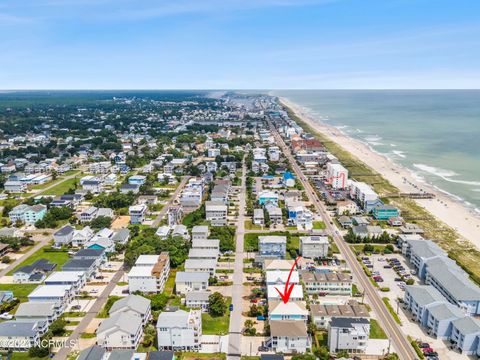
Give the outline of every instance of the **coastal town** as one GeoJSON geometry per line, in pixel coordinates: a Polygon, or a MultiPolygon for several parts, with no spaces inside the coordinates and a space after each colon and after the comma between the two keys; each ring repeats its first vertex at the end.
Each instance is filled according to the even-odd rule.
{"type": "Polygon", "coordinates": [[[415,199],[435,202],[435,194],[423,191],[397,192],[388,182],[319,134],[279,98],[263,93],[168,91],[137,93],[91,93],[26,102],[14,98],[0,108],[0,352],[3,359],[109,360],[238,359],[250,360],[377,359],[473,359],[480,355],[480,292],[478,270],[461,263],[442,239],[452,232],[412,210],[415,199]]]}

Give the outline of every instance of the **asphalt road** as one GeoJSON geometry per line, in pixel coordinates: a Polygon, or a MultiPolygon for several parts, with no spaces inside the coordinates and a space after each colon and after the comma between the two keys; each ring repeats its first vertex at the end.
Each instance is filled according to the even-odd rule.
{"type": "Polygon", "coordinates": [[[398,356],[402,359],[409,360],[418,358],[413,348],[400,328],[388,311],[380,296],[371,283],[358,262],[355,255],[338,231],[331,223],[332,219],[326,210],[324,205],[319,199],[316,193],[293,157],[290,150],[273,125],[269,122],[270,128],[276,139],[276,143],[280,147],[292,166],[297,176],[301,181],[310,200],[314,205],[325,221],[326,229],[332,236],[339,250],[345,259],[355,278],[359,283],[365,294],[370,301],[373,310],[378,317],[381,325],[388,335],[398,356]]]}
{"type": "Polygon", "coordinates": [[[233,310],[230,314],[229,335],[229,341],[227,358],[230,360],[235,360],[240,359],[241,353],[242,328],[243,328],[241,311],[242,307],[243,281],[244,238],[245,230],[244,225],[245,221],[246,193],[246,167],[245,162],[243,162],[242,173],[242,186],[239,195],[239,214],[237,219],[236,238],[236,249],[234,267],[232,291],[232,298],[233,310]]]}
{"type": "Polygon", "coordinates": [[[152,227],[159,227],[161,221],[166,214],[168,210],[172,205],[190,178],[190,176],[185,176],[175,190],[167,204],[163,207],[155,219],[152,223],[152,227]]]}
{"type": "MultiPolygon", "coordinates": [[[[90,323],[97,315],[103,307],[107,301],[109,296],[117,284],[122,278],[124,274],[124,270],[119,270],[108,284],[94,303],[90,309],[80,322],[76,328],[69,337],[66,343],[69,344],[78,344],[80,336],[86,329],[90,323]]],[[[67,356],[73,349],[70,347],[62,347],[57,353],[53,359],[56,360],[66,360],[67,356]]]]}

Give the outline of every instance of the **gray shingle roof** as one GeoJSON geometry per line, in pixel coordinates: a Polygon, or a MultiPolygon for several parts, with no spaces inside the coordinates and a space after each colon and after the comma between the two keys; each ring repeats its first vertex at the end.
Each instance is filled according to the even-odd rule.
{"type": "Polygon", "coordinates": [[[98,334],[113,329],[117,329],[122,330],[130,334],[134,334],[137,332],[138,328],[142,326],[142,323],[140,318],[129,313],[123,313],[123,312],[114,315],[102,321],[96,332],[98,334]]]}
{"type": "Polygon", "coordinates": [[[443,262],[437,260],[437,262],[427,264],[427,273],[433,278],[453,297],[459,301],[480,301],[480,289],[469,279],[467,274],[457,267],[449,266],[443,262]]]}
{"type": "Polygon", "coordinates": [[[175,282],[208,282],[209,277],[210,277],[209,273],[205,272],[177,272],[175,282]]]}
{"type": "Polygon", "coordinates": [[[11,320],[12,321],[6,321],[0,324],[0,336],[11,337],[22,336],[29,337],[35,337],[38,331],[37,328],[37,322],[27,322],[11,320]]]}
{"type": "Polygon", "coordinates": [[[455,320],[452,323],[454,327],[458,329],[460,333],[464,335],[469,334],[471,334],[480,333],[480,322],[477,320],[469,316],[465,316],[465,317],[455,320]]]}
{"type": "Polygon", "coordinates": [[[69,225],[67,225],[63,227],[56,232],[55,231],[54,236],[64,236],[74,232],[74,228],[69,225]]]}
{"type": "Polygon", "coordinates": [[[101,347],[97,345],[93,345],[93,346],[87,348],[80,353],[77,359],[78,360],[97,360],[102,359],[102,358],[106,352],[106,350],[101,347]]]}
{"type": "Polygon", "coordinates": [[[466,315],[456,306],[452,304],[448,303],[442,303],[433,306],[429,308],[429,314],[434,318],[437,320],[445,320],[455,318],[460,318],[466,315]]]}
{"type": "Polygon", "coordinates": [[[405,240],[410,246],[412,253],[414,253],[418,256],[424,258],[430,258],[436,256],[447,256],[444,250],[439,247],[438,245],[431,241],[425,240],[405,240]]]}
{"type": "Polygon", "coordinates": [[[22,316],[23,317],[32,317],[30,316],[41,317],[41,316],[45,317],[54,315],[55,311],[54,307],[55,307],[56,303],[52,302],[26,302],[20,304],[16,312],[15,316],[18,317],[22,316]]]}
{"type": "Polygon", "coordinates": [[[123,308],[127,307],[136,312],[142,314],[146,314],[150,306],[150,300],[138,295],[130,295],[121,299],[120,299],[113,304],[109,311],[109,315],[123,308]]]}
{"type": "Polygon", "coordinates": [[[424,306],[430,304],[434,302],[447,302],[446,298],[436,289],[430,285],[407,285],[405,291],[409,293],[420,306],[424,306]]]}

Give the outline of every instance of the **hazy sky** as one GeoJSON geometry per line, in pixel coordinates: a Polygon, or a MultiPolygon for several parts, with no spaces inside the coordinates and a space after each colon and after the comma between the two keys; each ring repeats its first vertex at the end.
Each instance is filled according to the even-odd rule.
{"type": "Polygon", "coordinates": [[[0,0],[0,89],[85,89],[262,88],[480,88],[480,0],[163,0],[0,0]]]}

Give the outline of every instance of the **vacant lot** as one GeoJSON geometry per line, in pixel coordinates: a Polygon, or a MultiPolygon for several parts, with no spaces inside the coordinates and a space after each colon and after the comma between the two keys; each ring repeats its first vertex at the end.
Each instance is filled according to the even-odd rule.
{"type": "Polygon", "coordinates": [[[29,265],[38,260],[43,258],[48,260],[53,263],[57,264],[57,270],[66,262],[70,259],[67,251],[46,251],[47,247],[43,247],[38,251],[33,254],[12,270],[6,275],[12,275],[14,271],[18,269],[23,266],[29,265]]]}

